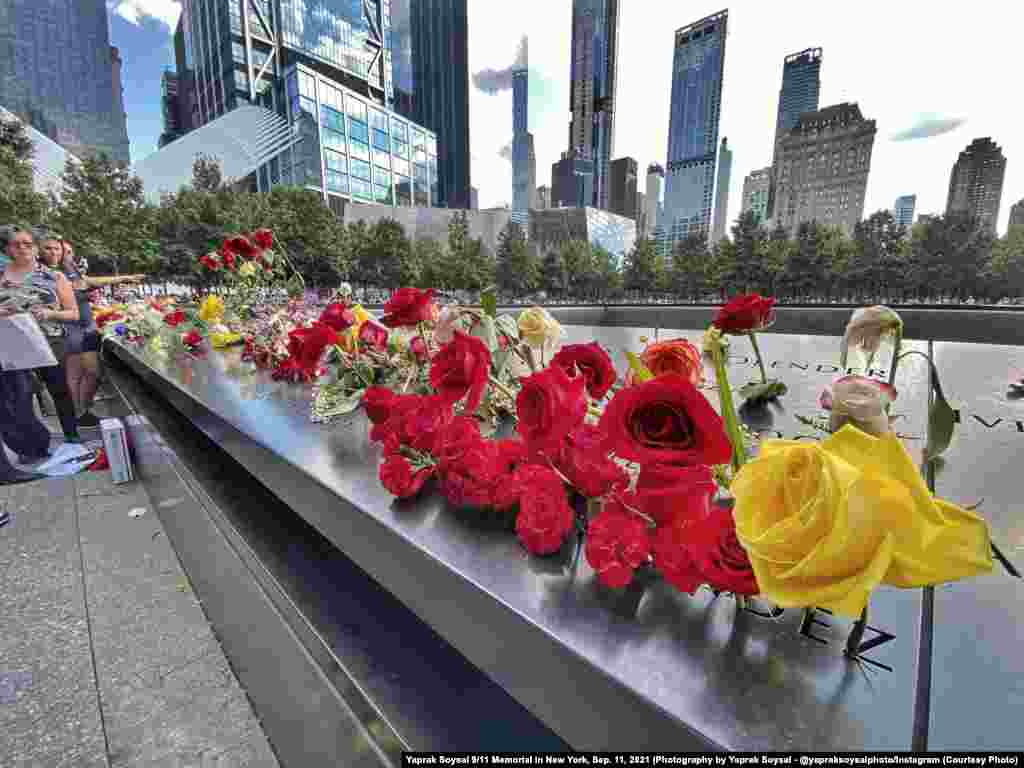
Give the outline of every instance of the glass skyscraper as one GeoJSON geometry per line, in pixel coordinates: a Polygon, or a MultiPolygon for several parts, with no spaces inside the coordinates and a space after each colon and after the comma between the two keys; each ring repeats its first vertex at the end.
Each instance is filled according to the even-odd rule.
{"type": "Polygon", "coordinates": [[[668,250],[694,232],[710,235],[718,142],[728,11],[722,11],[678,30],[675,35],[664,213],[664,221],[659,223],[662,249],[668,250]]]}
{"type": "Polygon", "coordinates": [[[914,216],[916,204],[916,195],[911,194],[898,197],[895,202],[894,211],[894,218],[897,224],[904,227],[909,233],[914,221],[914,216]]]}
{"type": "MultiPolygon", "coordinates": [[[[780,145],[784,137],[798,125],[801,114],[817,111],[819,107],[820,89],[820,73],[823,57],[823,48],[810,48],[788,56],[784,59],[783,74],[778,103],[773,160],[773,175],[778,175],[780,145]]],[[[775,188],[774,182],[769,193],[768,217],[774,216],[775,188]]]]}
{"type": "Polygon", "coordinates": [[[610,163],[613,152],[614,136],[614,116],[617,64],[618,17],[618,0],[573,0],[570,88],[570,107],[572,114],[570,129],[570,150],[575,150],[580,156],[593,162],[592,200],[588,204],[608,210],[610,195],[610,163]]]}
{"type": "Polygon", "coordinates": [[[0,105],[26,119],[29,124],[76,156],[105,153],[116,161],[129,162],[129,144],[120,78],[120,60],[110,45],[106,0],[0,0],[0,105]]]}
{"type": "Polygon", "coordinates": [[[440,136],[436,206],[460,209],[470,209],[470,165],[468,27],[467,0],[391,0],[391,39],[393,92],[393,109],[440,136]]]}
{"type": "Polygon", "coordinates": [[[531,192],[529,168],[530,138],[528,132],[528,70],[523,68],[513,72],[513,139],[512,154],[513,176],[513,201],[512,210],[517,211],[525,211],[529,209],[531,192]]]}

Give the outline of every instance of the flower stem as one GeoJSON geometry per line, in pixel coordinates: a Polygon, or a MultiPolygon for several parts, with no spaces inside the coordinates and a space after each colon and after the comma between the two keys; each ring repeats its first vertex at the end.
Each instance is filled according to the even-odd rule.
{"type": "Polygon", "coordinates": [[[893,387],[895,381],[902,343],[902,324],[896,328],[895,334],[894,345],[891,365],[890,366],[889,379],[888,383],[893,387]]]}
{"type": "Polygon", "coordinates": [[[732,397],[731,387],[729,383],[722,348],[717,343],[711,353],[714,364],[722,416],[727,432],[733,445],[732,467],[737,472],[747,461],[746,449],[732,397]]]}
{"type": "Polygon", "coordinates": [[[854,624],[849,635],[845,649],[846,655],[855,656],[860,647],[867,624],[868,618],[868,607],[866,604],[861,615],[861,616],[854,624]]]}
{"type": "Polygon", "coordinates": [[[760,371],[762,380],[762,383],[767,383],[767,379],[765,367],[760,349],[756,339],[756,333],[752,331],[748,333],[752,345],[760,371]]]}

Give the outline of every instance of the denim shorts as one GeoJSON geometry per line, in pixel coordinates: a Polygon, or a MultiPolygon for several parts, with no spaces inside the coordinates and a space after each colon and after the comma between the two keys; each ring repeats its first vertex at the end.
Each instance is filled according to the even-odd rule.
{"type": "Polygon", "coordinates": [[[80,327],[69,326],[65,337],[66,349],[66,354],[77,354],[89,352],[97,352],[100,347],[100,339],[97,330],[87,330],[80,327]]]}

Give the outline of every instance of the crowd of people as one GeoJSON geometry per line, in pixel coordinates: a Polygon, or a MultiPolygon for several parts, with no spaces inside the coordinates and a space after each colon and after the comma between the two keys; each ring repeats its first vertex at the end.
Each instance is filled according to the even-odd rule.
{"type": "Polygon", "coordinates": [[[92,315],[91,293],[94,289],[114,284],[141,281],[144,276],[94,277],[88,275],[88,265],[85,259],[76,257],[74,245],[55,233],[15,225],[6,231],[5,256],[0,263],[0,297],[16,295],[18,300],[0,302],[0,319],[29,311],[48,342],[57,364],[28,370],[0,370],[0,484],[23,483],[40,477],[30,469],[50,456],[50,432],[35,413],[34,398],[40,398],[40,413],[47,414],[43,395],[44,389],[51,398],[66,442],[77,443],[82,441],[79,429],[99,427],[99,419],[91,412],[98,388],[100,336],[92,315]],[[4,445],[16,454],[22,469],[11,463],[4,445]]]}

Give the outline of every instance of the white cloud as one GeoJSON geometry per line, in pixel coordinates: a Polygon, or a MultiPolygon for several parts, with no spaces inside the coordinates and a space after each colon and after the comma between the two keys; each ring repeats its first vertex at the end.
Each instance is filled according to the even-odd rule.
{"type": "MultiPolygon", "coordinates": [[[[1010,204],[1024,196],[1024,135],[1021,131],[1017,102],[1008,97],[1006,73],[1019,71],[1017,24],[989,25],[983,38],[965,32],[962,9],[878,0],[864,0],[837,25],[832,4],[806,0],[766,3],[755,0],[731,0],[721,117],[720,137],[727,137],[734,154],[730,192],[729,224],[739,215],[744,174],[770,164],[783,57],[809,47],[823,46],[821,106],[856,100],[865,116],[878,121],[865,212],[891,207],[898,195],[916,193],[920,213],[944,211],[950,171],[959,154],[974,138],[991,136],[1008,158],[999,222],[1000,232],[1006,228],[1010,204]],[[888,137],[912,123],[914,115],[931,111],[968,120],[964,128],[920,141],[892,142],[888,137]]],[[[686,4],[673,0],[646,0],[641,3],[620,3],[614,157],[633,156],[641,169],[666,159],[674,30],[722,9],[722,0],[701,0],[686,4]]],[[[544,116],[536,114],[532,98],[530,124],[535,137],[539,185],[550,183],[550,168],[567,144],[572,3],[568,0],[519,0],[514,5],[521,17],[529,19],[530,67],[553,81],[552,107],[544,116]]],[[[972,18],[1022,18],[1002,0],[977,0],[971,7],[972,18]]]]}
{"type": "Polygon", "coordinates": [[[141,25],[144,19],[151,18],[161,22],[173,31],[177,24],[183,5],[177,0],[107,0],[108,10],[135,25],[141,25]]]}

